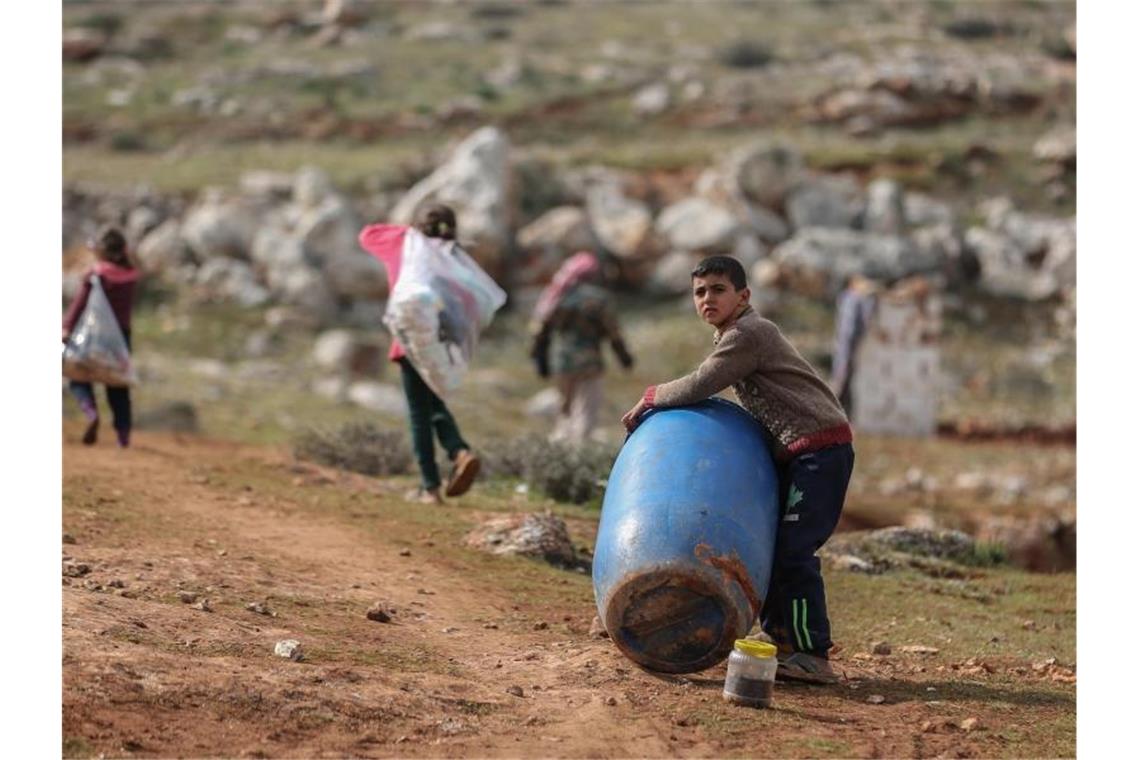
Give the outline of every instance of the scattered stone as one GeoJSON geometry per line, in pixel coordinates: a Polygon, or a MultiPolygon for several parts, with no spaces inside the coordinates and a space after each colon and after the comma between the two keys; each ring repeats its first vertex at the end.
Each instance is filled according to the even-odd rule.
{"type": "Polygon", "coordinates": [[[212,612],[213,610],[207,598],[203,598],[199,601],[193,605],[193,608],[204,612],[212,612]]]}
{"type": "Polygon", "coordinates": [[[889,642],[883,641],[873,642],[872,649],[873,654],[880,655],[890,655],[892,651],[892,648],[889,642]]]}
{"type": "Polygon", "coordinates": [[[406,556],[411,556],[411,550],[407,548],[406,548],[399,550],[399,556],[408,557],[406,556]]]}
{"type": "Polygon", "coordinates": [[[979,719],[975,717],[971,717],[964,720],[959,724],[959,728],[964,731],[969,732],[980,729],[981,727],[979,719]]]}
{"type": "Polygon", "coordinates": [[[391,615],[382,602],[375,602],[366,612],[366,617],[371,620],[382,623],[386,623],[391,622],[391,615]]]}
{"type": "Polygon", "coordinates": [[[578,557],[572,543],[565,523],[561,518],[549,513],[530,513],[494,518],[477,527],[466,535],[465,541],[468,546],[495,554],[511,554],[541,558],[553,564],[572,566],[578,564],[578,557]]]}
{"type": "Polygon", "coordinates": [[[909,645],[901,647],[899,651],[903,653],[914,654],[931,655],[938,654],[940,650],[937,648],[924,645],[909,645]]]}
{"type": "Polygon", "coordinates": [[[276,617],[276,613],[271,610],[268,605],[262,602],[251,602],[246,604],[245,608],[249,611],[259,614],[269,616],[276,617]]]}
{"type": "Polygon", "coordinates": [[[120,579],[115,578],[109,581],[106,585],[111,588],[121,589],[125,588],[125,583],[120,579]]]}
{"type": "Polygon", "coordinates": [[[536,716],[533,715],[528,717],[523,725],[532,726],[536,725],[540,723],[540,719],[536,716]]]}
{"type": "Polygon", "coordinates": [[[63,562],[63,575],[70,577],[81,577],[86,575],[92,571],[90,567],[87,563],[72,561],[63,562]]]}
{"type": "Polygon", "coordinates": [[[98,591],[103,589],[103,586],[96,581],[90,578],[83,579],[83,587],[88,590],[93,591],[98,591]]]}
{"type": "Polygon", "coordinates": [[[442,629],[441,628],[441,632],[445,634],[449,634],[457,632],[459,630],[457,627],[449,626],[442,629]]]}
{"type": "Polygon", "coordinates": [[[198,595],[194,592],[186,591],[180,591],[178,595],[181,602],[185,604],[192,604],[198,599],[198,595]]]}
{"type": "Polygon", "coordinates": [[[595,615],[592,622],[589,630],[589,634],[591,637],[602,638],[609,638],[609,634],[602,623],[599,616],[595,615]]]}
{"type": "Polygon", "coordinates": [[[435,592],[428,590],[424,588],[417,589],[417,593],[423,595],[434,595],[435,592]]]}
{"type": "Polygon", "coordinates": [[[300,642],[293,639],[285,639],[277,642],[274,649],[274,655],[296,661],[301,661],[304,657],[304,653],[300,642]]]}
{"type": "Polygon", "coordinates": [[[879,694],[872,694],[867,697],[866,701],[871,704],[882,704],[886,701],[884,696],[879,694]]]}
{"type": "Polygon", "coordinates": [[[608,706],[615,706],[617,703],[616,699],[612,696],[605,697],[604,703],[608,706]]]}
{"type": "Polygon", "coordinates": [[[486,629],[498,629],[498,625],[494,623],[488,622],[489,623],[484,623],[483,628],[486,629]]]}
{"type": "Polygon", "coordinates": [[[524,695],[523,691],[521,687],[517,685],[512,685],[506,688],[506,693],[522,698],[524,695]]]}
{"type": "Polygon", "coordinates": [[[549,627],[547,622],[543,621],[539,621],[534,624],[533,629],[536,630],[545,630],[549,627]]]}
{"type": "Polygon", "coordinates": [[[1030,619],[1028,619],[1022,622],[1021,627],[1026,630],[1037,630],[1037,625],[1035,621],[1030,619]]]}
{"type": "Polygon", "coordinates": [[[76,544],[77,542],[74,536],[68,533],[64,533],[62,537],[62,542],[65,544],[76,544]]]}

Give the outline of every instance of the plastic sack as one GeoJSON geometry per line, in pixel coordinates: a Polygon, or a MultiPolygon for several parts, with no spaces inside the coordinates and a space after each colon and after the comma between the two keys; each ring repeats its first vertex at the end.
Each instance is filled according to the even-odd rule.
{"type": "Polygon", "coordinates": [[[472,360],[479,334],[491,321],[495,311],[506,302],[506,293],[454,242],[429,238],[412,227],[405,233],[399,278],[390,295],[383,321],[403,346],[409,359],[422,378],[439,397],[445,397],[458,388],[472,360]]]}
{"type": "Polygon", "coordinates": [[[100,383],[111,386],[125,386],[138,384],[138,379],[126,341],[98,277],[92,274],[91,287],[85,307],[69,337],[63,351],[63,375],[74,381],[100,383]]]}

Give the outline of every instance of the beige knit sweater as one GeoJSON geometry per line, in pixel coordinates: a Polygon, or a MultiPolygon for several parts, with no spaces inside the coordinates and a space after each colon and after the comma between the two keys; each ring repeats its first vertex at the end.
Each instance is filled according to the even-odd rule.
{"type": "Polygon", "coordinates": [[[695,403],[716,394],[731,385],[740,403],[762,426],[768,434],[773,456],[779,461],[786,461],[798,455],[853,440],[846,414],[832,391],[771,321],[763,318],[749,306],[725,330],[714,335],[714,350],[695,371],[681,378],[648,388],[644,400],[654,407],[672,407],[695,403]]]}

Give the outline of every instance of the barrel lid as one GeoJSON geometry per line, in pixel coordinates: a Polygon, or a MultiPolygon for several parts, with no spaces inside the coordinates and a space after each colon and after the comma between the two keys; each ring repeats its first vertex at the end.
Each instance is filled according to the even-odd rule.
{"type": "Polygon", "coordinates": [[[759,658],[770,658],[776,656],[777,652],[776,646],[766,642],[750,639],[737,639],[733,647],[738,651],[759,658]]]}

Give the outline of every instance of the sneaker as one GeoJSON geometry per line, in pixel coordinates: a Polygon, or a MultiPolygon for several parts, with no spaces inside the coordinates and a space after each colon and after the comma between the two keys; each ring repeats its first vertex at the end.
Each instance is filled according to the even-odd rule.
{"type": "Polygon", "coordinates": [[[82,441],[83,445],[90,446],[95,444],[97,440],[99,422],[99,418],[97,417],[91,418],[85,431],[82,437],[82,441]]]}
{"type": "Polygon", "coordinates": [[[449,497],[460,496],[469,490],[480,470],[481,464],[479,458],[466,449],[458,451],[444,494],[449,497]]]}
{"type": "Polygon", "coordinates": [[[778,662],[776,676],[778,680],[788,680],[819,684],[834,684],[839,682],[839,675],[832,669],[828,659],[803,652],[795,652],[788,655],[778,655],[778,662]]]}
{"type": "Polygon", "coordinates": [[[441,505],[444,503],[440,495],[438,488],[434,489],[426,489],[419,487],[406,492],[404,496],[405,501],[422,504],[441,505]]]}

